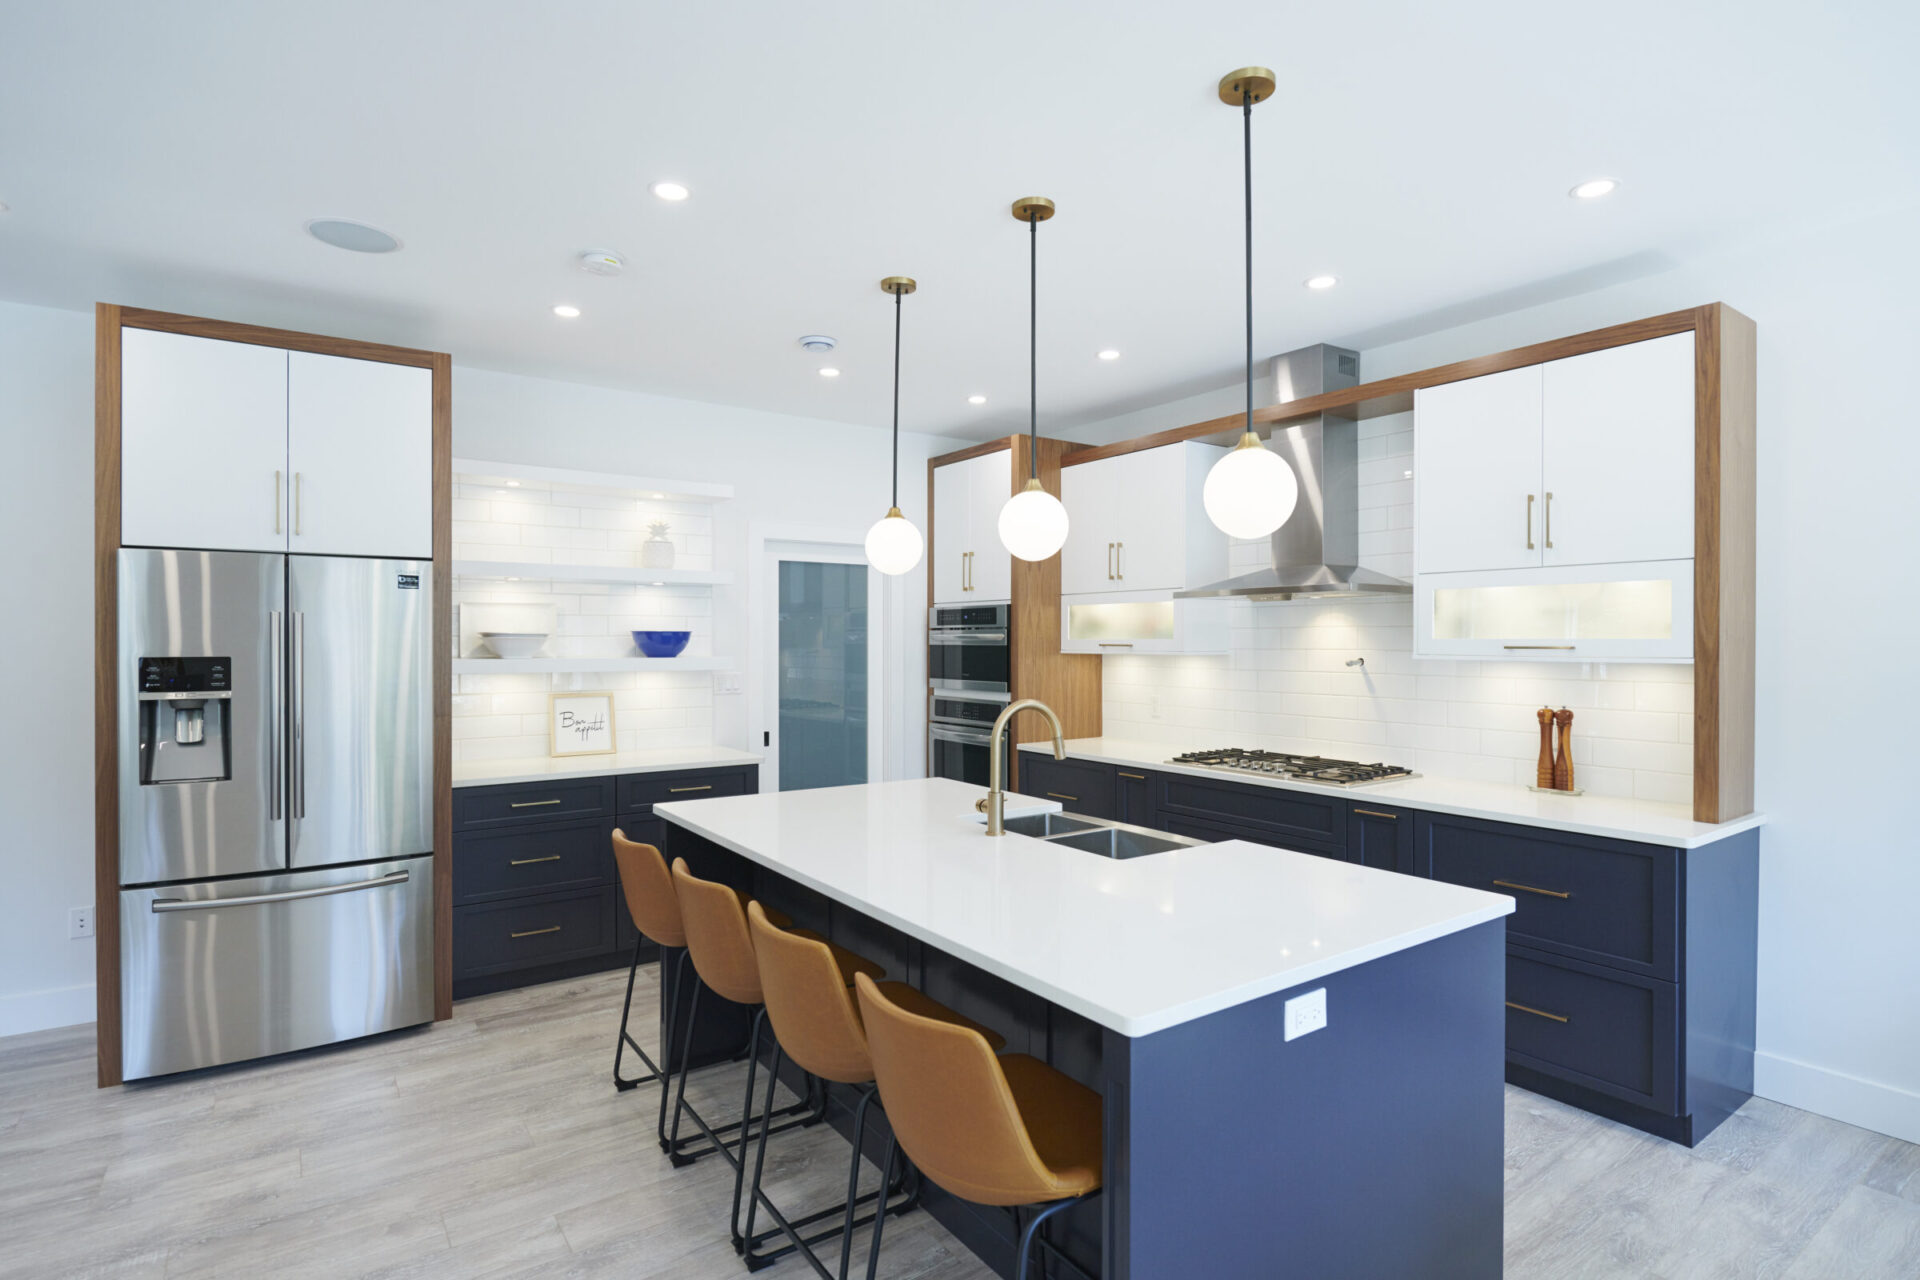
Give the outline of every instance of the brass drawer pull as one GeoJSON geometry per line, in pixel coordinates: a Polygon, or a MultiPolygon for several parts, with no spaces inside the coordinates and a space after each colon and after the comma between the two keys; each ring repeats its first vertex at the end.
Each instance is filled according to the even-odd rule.
{"type": "Polygon", "coordinates": [[[1506,1007],[1512,1009],[1547,1019],[1564,1025],[1570,1022],[1570,1017],[1555,1014],[1511,1001],[1505,1001],[1506,1007]]]}
{"type": "Polygon", "coordinates": [[[1050,792],[1045,793],[1048,797],[1065,801],[1076,802],[1080,798],[1076,796],[1050,792]]]}
{"type": "Polygon", "coordinates": [[[699,792],[712,790],[712,784],[704,784],[706,785],[673,787],[669,788],[670,793],[699,792]]]}
{"type": "Polygon", "coordinates": [[[511,802],[510,807],[516,809],[526,807],[539,807],[561,804],[561,800],[556,798],[538,801],[526,802],[511,802]]]}
{"type": "Polygon", "coordinates": [[[1126,772],[1124,771],[1117,771],[1117,777],[1133,780],[1146,780],[1146,775],[1126,772]]]}
{"type": "Polygon", "coordinates": [[[510,860],[510,866],[517,866],[560,861],[562,860],[562,855],[550,855],[542,857],[510,860]]]}
{"type": "Polygon", "coordinates": [[[1368,816],[1397,821],[1399,815],[1385,812],[1356,808],[1352,811],[1357,815],[1368,816]]]}
{"type": "Polygon", "coordinates": [[[511,932],[510,937],[514,939],[557,933],[561,931],[561,926],[556,925],[529,931],[511,932]]]}
{"type": "Polygon", "coordinates": [[[1500,879],[1496,879],[1492,882],[1494,886],[1511,889],[1564,900],[1569,900],[1571,896],[1570,892],[1562,892],[1545,889],[1500,879]]]}

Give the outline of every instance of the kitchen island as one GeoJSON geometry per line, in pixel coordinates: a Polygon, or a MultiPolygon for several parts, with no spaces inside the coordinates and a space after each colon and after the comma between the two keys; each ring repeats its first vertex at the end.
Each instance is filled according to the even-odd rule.
{"type": "MultiPolygon", "coordinates": [[[[984,789],[948,780],[928,780],[658,804],[670,857],[685,856],[697,874],[737,885],[866,956],[1102,1094],[1105,1104],[1105,1194],[1068,1216],[1055,1242],[1108,1280],[1170,1276],[1493,1277],[1501,1269],[1503,1008],[1506,896],[1232,840],[1119,861],[1017,833],[989,840],[973,808],[984,789]],[[1287,1038],[1287,1001],[1324,991],[1325,1025],[1287,1038]]],[[[1012,1217],[928,1191],[928,1209],[995,1269],[1011,1274],[1012,1217]]],[[[704,999],[695,1042],[713,1054],[739,1040],[741,1011],[704,999]]],[[[1009,817],[1059,806],[1009,796],[1009,817]]]]}

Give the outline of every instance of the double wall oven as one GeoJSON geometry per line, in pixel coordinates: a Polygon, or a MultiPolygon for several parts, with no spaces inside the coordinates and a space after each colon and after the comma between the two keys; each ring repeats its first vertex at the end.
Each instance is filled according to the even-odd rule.
{"type": "MultiPolygon", "coordinates": [[[[928,671],[930,687],[929,774],[988,786],[992,724],[1011,699],[1010,605],[1002,603],[936,607],[930,611],[928,671]]],[[[1003,762],[1011,759],[1011,751],[1003,751],[1003,762]]]]}

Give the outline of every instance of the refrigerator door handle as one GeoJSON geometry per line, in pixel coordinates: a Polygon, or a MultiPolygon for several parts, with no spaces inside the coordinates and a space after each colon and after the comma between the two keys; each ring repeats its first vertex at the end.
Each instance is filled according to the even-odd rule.
{"type": "Polygon", "coordinates": [[[294,611],[292,615],[292,702],[290,787],[291,791],[291,816],[296,819],[305,818],[304,674],[304,611],[294,611]]]}
{"type": "Polygon", "coordinates": [[[284,647],[284,613],[275,609],[269,613],[270,666],[270,705],[268,721],[270,819],[277,822],[283,819],[284,763],[282,757],[285,730],[284,647]]]}
{"type": "Polygon", "coordinates": [[[197,900],[162,898],[154,899],[150,909],[156,913],[266,904],[326,896],[406,883],[411,875],[406,869],[375,878],[343,884],[322,886],[278,893],[197,900]]]}

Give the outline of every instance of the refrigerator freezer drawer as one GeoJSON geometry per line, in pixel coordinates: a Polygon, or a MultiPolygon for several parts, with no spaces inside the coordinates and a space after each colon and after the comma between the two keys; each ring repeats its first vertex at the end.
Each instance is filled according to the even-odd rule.
{"type": "Polygon", "coordinates": [[[303,1049],[430,1021],[433,1015],[432,858],[422,857],[283,874],[121,891],[123,1075],[130,1080],[303,1049]]]}

